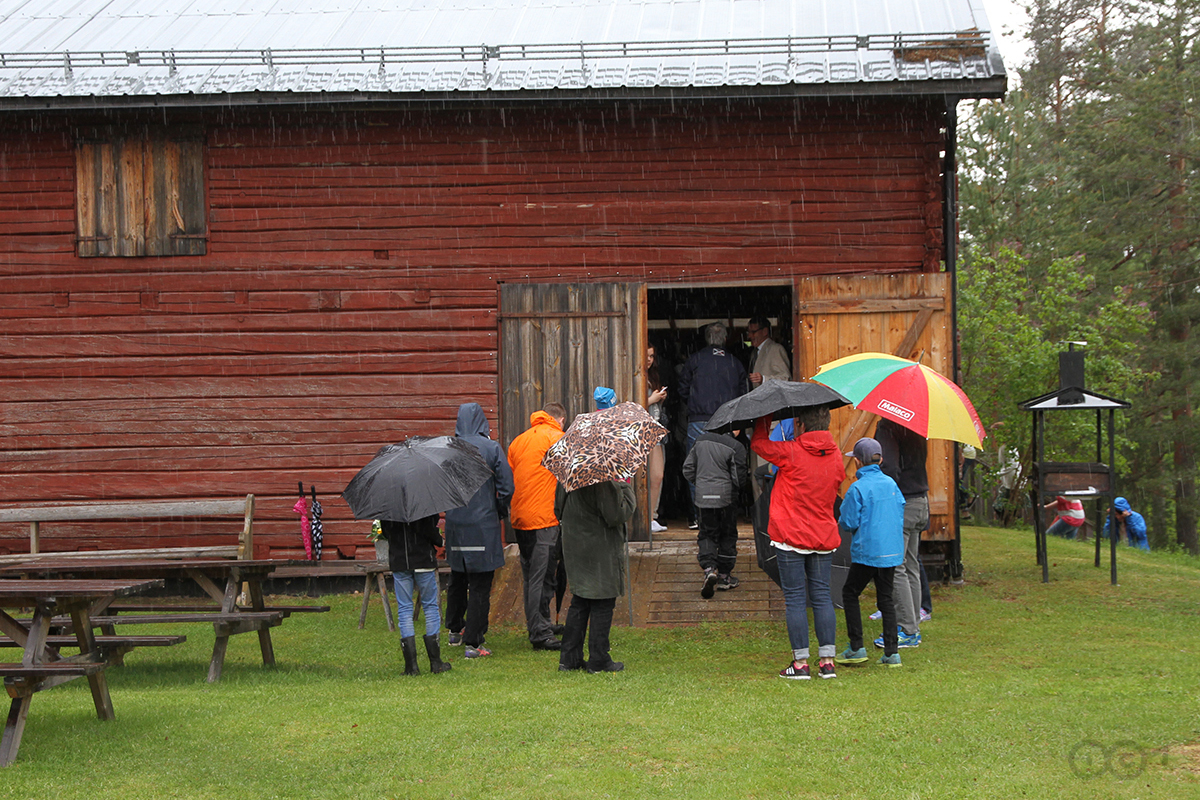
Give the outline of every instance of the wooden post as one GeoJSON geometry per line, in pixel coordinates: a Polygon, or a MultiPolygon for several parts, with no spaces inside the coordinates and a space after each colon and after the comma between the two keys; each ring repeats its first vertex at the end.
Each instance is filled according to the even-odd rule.
{"type": "Polygon", "coordinates": [[[30,523],[30,553],[35,554],[40,552],[40,522],[35,520],[30,523]]]}

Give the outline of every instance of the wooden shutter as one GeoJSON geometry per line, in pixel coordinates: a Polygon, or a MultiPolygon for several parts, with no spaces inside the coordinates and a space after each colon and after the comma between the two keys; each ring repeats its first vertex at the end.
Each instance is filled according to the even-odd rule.
{"type": "MultiPolygon", "coordinates": [[[[501,376],[500,421],[503,447],[528,427],[530,415],[548,402],[558,401],[566,407],[569,421],[577,415],[595,410],[592,393],[598,384],[613,388],[619,401],[645,401],[644,355],[646,350],[645,285],[638,283],[601,283],[593,284],[502,284],[500,291],[500,361],[501,376]]],[[[645,539],[648,534],[646,483],[644,476],[637,482],[639,511],[634,518],[633,538],[645,539]]]]}
{"type": "Polygon", "coordinates": [[[204,142],[197,138],[169,137],[165,134],[134,134],[80,139],[76,151],[77,255],[84,256],[200,255],[206,253],[206,212],[203,170],[204,142]]]}
{"type": "MultiPolygon", "coordinates": [[[[798,344],[795,372],[810,378],[821,365],[856,352],[884,352],[917,360],[953,379],[952,363],[950,279],[948,275],[923,273],[858,276],[817,276],[797,280],[798,344]]],[[[954,540],[955,457],[953,442],[930,439],[927,464],[931,528],[922,538],[937,540],[954,540]]],[[[846,408],[833,411],[831,430],[845,453],[859,437],[871,435],[878,417],[846,408]]]]}

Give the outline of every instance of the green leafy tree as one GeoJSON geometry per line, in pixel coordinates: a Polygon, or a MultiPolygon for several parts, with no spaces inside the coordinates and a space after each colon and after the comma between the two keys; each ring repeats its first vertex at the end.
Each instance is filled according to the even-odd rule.
{"type": "MultiPolygon", "coordinates": [[[[1101,295],[1081,256],[1054,260],[1039,279],[1033,280],[1025,257],[1003,246],[995,256],[985,256],[965,271],[959,288],[961,370],[963,384],[989,434],[986,446],[994,453],[1014,448],[1021,453],[1019,478],[1008,502],[1009,513],[1022,502],[1023,477],[1029,474],[1031,413],[1020,409],[1018,403],[1058,389],[1058,356],[1066,341],[1087,341],[1087,385],[1096,391],[1118,397],[1142,392],[1153,377],[1140,370],[1134,357],[1138,338],[1148,329],[1149,309],[1130,302],[1126,289],[1101,295]]],[[[1093,415],[1065,412],[1055,418],[1044,444],[1051,460],[1092,461],[1095,456],[1095,424],[1093,415]]]]}
{"type": "MultiPolygon", "coordinates": [[[[1124,368],[1155,380],[1145,391],[1137,391],[1125,442],[1130,477],[1122,483],[1140,503],[1149,503],[1152,540],[1163,544],[1172,529],[1179,545],[1197,553],[1197,455],[1200,451],[1200,423],[1194,411],[1200,384],[1200,207],[1195,186],[1200,155],[1196,92],[1200,84],[1200,0],[1134,1],[1035,0],[1031,6],[1031,62],[1019,71],[1021,82],[1003,106],[991,105],[977,109],[963,135],[963,286],[970,285],[975,270],[993,271],[1004,246],[1021,255],[1025,277],[1038,285],[1054,279],[1055,264],[1077,256],[1090,285],[1069,298],[1095,320],[1104,319],[1106,305],[1119,302],[1148,314],[1148,323],[1109,331],[1133,345],[1122,362],[1089,356],[1089,375],[1104,381],[1124,368]]],[[[1053,326],[1052,316],[1040,316],[1041,325],[1053,326]]],[[[1081,333],[1062,337],[1090,339],[1081,333]]]]}

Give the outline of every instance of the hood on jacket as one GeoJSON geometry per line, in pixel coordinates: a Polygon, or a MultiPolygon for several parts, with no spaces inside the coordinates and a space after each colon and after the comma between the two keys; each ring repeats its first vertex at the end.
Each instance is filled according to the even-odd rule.
{"type": "Polygon", "coordinates": [[[825,456],[831,450],[840,452],[837,444],[828,430],[821,431],[811,431],[803,433],[798,440],[802,447],[811,454],[815,456],[825,456]]]}
{"type": "Polygon", "coordinates": [[[490,425],[479,403],[471,402],[460,405],[458,412],[455,434],[460,437],[472,435],[480,435],[486,438],[490,432],[490,425]]]}
{"type": "Polygon", "coordinates": [[[1113,506],[1120,512],[1128,512],[1132,510],[1128,501],[1123,497],[1116,497],[1113,502],[1113,506]]]}
{"type": "Polygon", "coordinates": [[[614,407],[616,404],[616,398],[615,391],[610,388],[602,386],[597,386],[594,391],[593,396],[597,410],[601,410],[614,407]]]}
{"type": "Polygon", "coordinates": [[[534,411],[530,416],[530,428],[542,424],[547,424],[561,431],[562,427],[556,419],[546,412],[542,410],[534,411]]]}

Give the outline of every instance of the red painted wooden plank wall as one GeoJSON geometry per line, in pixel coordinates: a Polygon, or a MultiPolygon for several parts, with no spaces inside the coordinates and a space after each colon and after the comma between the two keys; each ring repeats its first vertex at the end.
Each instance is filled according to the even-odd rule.
{"type": "MultiPolygon", "coordinates": [[[[9,117],[0,127],[0,503],[259,495],[256,556],[297,554],[299,524],[290,510],[298,480],[316,484],[326,507],[327,557],[353,557],[366,529],[335,495],[379,445],[415,434],[452,433],[457,405],[476,399],[495,421],[497,391],[496,304],[498,283],[609,280],[720,282],[829,273],[935,271],[941,257],[941,103],[893,100],[773,101],[345,111],[227,109],[187,115],[207,129],[208,255],[195,257],[77,258],[74,250],[74,131],[97,118],[9,117]]],[[[207,535],[202,526],[185,534],[159,524],[88,529],[62,524],[46,527],[43,548],[70,547],[67,536],[110,547],[194,542],[207,535]]],[[[0,552],[28,547],[24,526],[0,526],[0,552]]]]}

